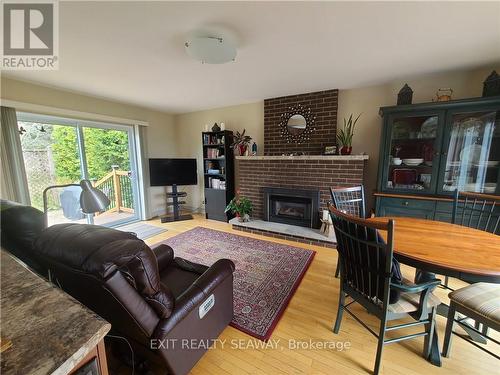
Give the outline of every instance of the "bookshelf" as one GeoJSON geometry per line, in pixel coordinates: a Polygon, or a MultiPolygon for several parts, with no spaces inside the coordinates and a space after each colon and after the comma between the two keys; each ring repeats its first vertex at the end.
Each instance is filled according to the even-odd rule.
{"type": "Polygon", "coordinates": [[[233,142],[233,132],[228,130],[216,132],[202,132],[203,159],[204,177],[205,206],[206,218],[227,222],[232,217],[224,213],[225,208],[229,202],[234,196],[234,157],[233,150],[231,146],[233,142]]]}

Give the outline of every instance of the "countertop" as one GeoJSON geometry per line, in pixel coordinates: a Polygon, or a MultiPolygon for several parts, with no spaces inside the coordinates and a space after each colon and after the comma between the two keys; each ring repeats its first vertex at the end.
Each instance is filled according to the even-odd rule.
{"type": "Polygon", "coordinates": [[[68,295],[31,271],[5,250],[1,250],[1,338],[12,341],[12,346],[1,354],[1,375],[24,375],[67,374],[101,341],[111,328],[110,324],[68,295]]]}

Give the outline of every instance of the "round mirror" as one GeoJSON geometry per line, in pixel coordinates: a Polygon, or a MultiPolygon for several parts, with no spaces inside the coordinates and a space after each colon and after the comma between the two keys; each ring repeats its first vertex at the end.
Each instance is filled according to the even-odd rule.
{"type": "Polygon", "coordinates": [[[292,135],[296,135],[300,134],[306,129],[307,123],[305,117],[299,114],[295,114],[288,119],[287,126],[288,132],[292,135]]]}

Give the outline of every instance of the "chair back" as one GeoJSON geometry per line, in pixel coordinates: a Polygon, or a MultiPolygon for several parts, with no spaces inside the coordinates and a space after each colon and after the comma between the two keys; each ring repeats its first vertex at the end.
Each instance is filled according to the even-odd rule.
{"type": "Polygon", "coordinates": [[[364,190],[363,184],[358,186],[351,187],[345,188],[330,188],[334,208],[349,215],[363,218],[367,217],[366,216],[364,190]]]}
{"type": "Polygon", "coordinates": [[[330,206],[330,211],[337,240],[337,248],[339,255],[341,283],[353,298],[365,306],[371,305],[377,310],[382,309],[386,311],[389,301],[391,274],[392,269],[393,251],[394,221],[390,220],[386,223],[372,222],[365,219],[350,216],[330,206]],[[378,231],[385,231],[387,235],[387,242],[381,237],[378,231]]]}
{"type": "Polygon", "coordinates": [[[496,234],[500,234],[500,196],[490,195],[477,193],[461,192],[455,190],[452,214],[452,223],[468,227],[485,231],[496,234]]]}

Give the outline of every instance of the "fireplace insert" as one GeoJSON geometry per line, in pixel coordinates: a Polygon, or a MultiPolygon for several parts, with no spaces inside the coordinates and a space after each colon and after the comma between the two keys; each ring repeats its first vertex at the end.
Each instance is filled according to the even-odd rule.
{"type": "Polygon", "coordinates": [[[268,221],[308,227],[315,228],[319,228],[319,191],[311,190],[301,190],[282,188],[268,188],[264,187],[264,220],[268,221]]]}

